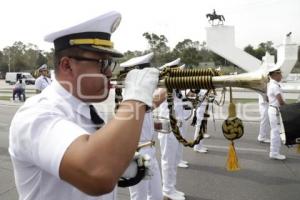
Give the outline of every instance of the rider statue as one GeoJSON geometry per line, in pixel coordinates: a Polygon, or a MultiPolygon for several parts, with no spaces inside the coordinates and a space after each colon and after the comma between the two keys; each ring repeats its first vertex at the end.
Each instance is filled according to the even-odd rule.
{"type": "Polygon", "coordinates": [[[225,20],[224,16],[222,15],[217,15],[215,9],[213,9],[213,13],[211,14],[207,14],[206,17],[209,18],[209,24],[210,22],[213,26],[216,24],[212,23],[215,21],[213,20],[218,20],[218,24],[216,25],[223,25],[223,23],[225,20]]]}

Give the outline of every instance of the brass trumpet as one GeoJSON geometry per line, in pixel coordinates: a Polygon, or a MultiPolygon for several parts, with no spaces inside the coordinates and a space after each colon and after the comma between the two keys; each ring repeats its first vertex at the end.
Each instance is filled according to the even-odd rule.
{"type": "MultiPolygon", "coordinates": [[[[234,87],[238,87],[242,88],[251,89],[257,92],[265,93],[268,80],[264,74],[257,72],[246,73],[237,75],[222,75],[217,71],[213,69],[192,69],[184,70],[178,69],[166,68],[160,72],[158,87],[167,88],[167,99],[169,110],[169,119],[161,119],[159,118],[155,119],[155,123],[160,126],[155,126],[159,132],[173,132],[177,140],[185,146],[193,147],[194,145],[199,143],[204,136],[200,128],[199,133],[195,140],[190,142],[181,136],[178,122],[174,113],[174,101],[172,93],[173,89],[185,90],[188,89],[203,89],[212,90],[216,88],[234,87]]],[[[124,88],[124,79],[126,76],[127,72],[121,72],[116,79],[111,79],[117,83],[113,86],[115,89],[115,101],[117,105],[122,101],[122,88],[124,88]]]]}
{"type": "MultiPolygon", "coordinates": [[[[227,87],[235,87],[251,89],[258,92],[266,93],[266,88],[268,80],[267,76],[261,73],[257,72],[253,72],[236,75],[220,75],[213,70],[194,69],[186,70],[174,69],[172,70],[165,70],[161,72],[159,80],[158,87],[162,87],[172,89],[178,89],[182,90],[189,89],[211,89],[227,87]]],[[[111,80],[116,82],[116,84],[113,84],[113,88],[124,88],[124,78],[121,79],[117,78],[111,80]]]]}

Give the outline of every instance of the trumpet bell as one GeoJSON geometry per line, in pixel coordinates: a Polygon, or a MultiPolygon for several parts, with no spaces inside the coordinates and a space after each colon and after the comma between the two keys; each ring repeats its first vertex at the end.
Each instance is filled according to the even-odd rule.
{"type": "Polygon", "coordinates": [[[218,88],[223,87],[235,87],[246,88],[254,90],[258,92],[260,92],[265,93],[267,88],[268,79],[264,74],[260,73],[251,72],[249,73],[245,73],[237,75],[232,75],[216,76],[212,78],[212,80],[214,87],[218,88]]]}

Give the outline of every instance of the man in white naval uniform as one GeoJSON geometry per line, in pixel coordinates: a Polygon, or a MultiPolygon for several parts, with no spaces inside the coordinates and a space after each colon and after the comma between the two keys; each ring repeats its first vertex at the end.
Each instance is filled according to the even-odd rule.
{"type": "MultiPolygon", "coordinates": [[[[198,135],[198,133],[200,129],[201,123],[204,117],[204,112],[205,114],[206,107],[208,103],[206,98],[205,97],[207,90],[202,88],[198,94],[199,97],[202,102],[200,106],[197,109],[196,113],[197,119],[195,127],[196,127],[195,129],[194,136],[194,140],[198,135]]],[[[204,139],[200,140],[199,144],[195,145],[193,149],[194,149],[195,152],[203,153],[207,153],[208,151],[207,146],[206,148],[203,144],[203,140],[204,139]]]]}
{"type": "Polygon", "coordinates": [[[267,96],[268,95],[263,93],[258,95],[259,110],[260,114],[260,125],[259,134],[257,139],[259,142],[266,143],[270,143],[270,139],[268,138],[270,133],[270,124],[269,120],[268,111],[269,105],[267,96]]]}
{"type": "Polygon", "coordinates": [[[19,200],[60,200],[64,199],[77,200],[111,200],[115,199],[114,189],[123,173],[129,165],[137,148],[146,108],[152,106],[153,93],[158,83],[159,70],[155,69],[133,70],[128,73],[124,83],[126,91],[123,96],[123,101],[112,119],[106,125],[96,112],[91,103],[102,102],[107,99],[111,87],[110,80],[113,70],[116,65],[114,58],[123,56],[113,46],[110,36],[117,28],[121,19],[120,13],[112,11],[75,26],[53,33],[44,38],[49,42],[54,42],[55,49],[55,75],[56,81],[39,94],[27,100],[16,113],[11,123],[9,137],[9,152],[13,164],[16,186],[19,196],[19,200]]]}
{"type": "MultiPolygon", "coordinates": [[[[188,107],[188,103],[186,97],[186,92],[188,95],[189,91],[188,90],[186,91],[184,90],[180,91],[178,90],[176,95],[181,99],[182,107],[183,105],[182,113],[177,113],[177,115],[180,115],[183,120],[182,121],[182,126],[181,131],[182,137],[186,138],[187,134],[188,126],[188,121],[186,120],[190,113],[190,111],[189,110],[185,110],[184,107],[186,104],[188,107]]],[[[189,167],[189,163],[187,161],[183,160],[183,146],[184,145],[180,144],[179,149],[179,162],[177,166],[181,168],[187,168],[189,167]]],[[[186,69],[186,65],[184,64],[180,66],[179,69],[182,70],[186,69]]]]}
{"type": "MultiPolygon", "coordinates": [[[[140,148],[139,149],[139,154],[146,155],[150,156],[150,168],[149,166],[150,172],[149,177],[147,177],[134,186],[129,187],[131,200],[163,200],[161,176],[159,165],[156,156],[155,144],[154,137],[156,137],[156,133],[154,131],[154,123],[152,114],[151,110],[145,114],[140,138],[139,143],[140,148]]],[[[135,68],[140,69],[151,67],[150,63],[154,55],[152,52],[143,56],[135,57],[127,61],[120,64],[120,68],[124,68],[133,69],[135,68]]],[[[160,105],[164,100],[166,96],[165,89],[161,89],[156,94],[153,101],[153,106],[156,107],[160,105]],[[155,98],[156,96],[159,98],[155,98]]]]}
{"type": "MultiPolygon", "coordinates": [[[[181,109],[177,110],[180,112],[180,110],[183,113],[177,113],[177,115],[181,117],[178,117],[182,119],[182,125],[180,129],[182,137],[186,138],[188,134],[187,134],[189,123],[186,119],[187,119],[189,114],[190,114],[190,111],[184,109],[184,105],[188,105],[188,102],[184,101],[186,100],[185,93],[185,91],[175,91],[177,92],[176,96],[181,100],[181,103],[180,103],[183,108],[182,111],[181,109]]],[[[184,160],[183,159],[183,145],[181,144],[179,144],[179,149],[178,147],[179,155],[178,161],[179,159],[179,161],[177,166],[181,168],[188,168],[189,166],[189,165],[188,161],[184,160]]]]}
{"type": "MultiPolygon", "coordinates": [[[[158,137],[160,141],[161,155],[162,178],[163,188],[163,195],[173,200],[184,200],[185,198],[183,192],[177,190],[175,186],[176,186],[177,166],[180,160],[182,151],[180,149],[180,145],[172,132],[168,133],[169,134],[159,132],[158,137]]],[[[177,119],[181,121],[184,120],[182,115],[183,111],[182,100],[176,97],[175,91],[173,91],[174,104],[174,108],[177,119]]],[[[165,118],[169,118],[169,111],[167,101],[164,101],[160,106],[159,116],[165,118]]],[[[162,66],[160,69],[167,67],[178,67],[180,62],[180,58],[175,60],[162,66]]],[[[182,127],[180,127],[180,131],[182,132],[182,127]]]]}
{"type": "Polygon", "coordinates": [[[39,67],[38,72],[39,70],[40,76],[36,79],[35,83],[36,93],[40,93],[43,90],[48,86],[51,84],[51,80],[48,76],[48,69],[46,64],[43,64],[43,65],[39,67]]]}
{"type": "MultiPolygon", "coordinates": [[[[268,114],[269,103],[268,100],[267,93],[259,93],[258,96],[258,101],[260,116],[260,126],[259,133],[257,139],[259,142],[264,143],[270,143],[270,131],[271,131],[269,119],[268,114]]],[[[275,57],[266,52],[265,56],[262,58],[263,62],[263,63],[260,69],[262,72],[262,73],[267,75],[268,73],[268,69],[269,69],[275,66],[274,65],[275,57]]]]}
{"type": "Polygon", "coordinates": [[[280,134],[282,125],[280,121],[280,114],[279,110],[280,106],[284,105],[285,104],[283,96],[283,93],[280,84],[281,78],[282,80],[282,75],[280,70],[278,66],[274,65],[274,67],[269,68],[268,72],[269,70],[270,81],[268,84],[267,90],[267,94],[269,102],[269,107],[268,112],[271,129],[270,146],[270,150],[269,157],[272,159],[282,160],[287,159],[285,155],[280,154],[281,140],[280,134]]]}

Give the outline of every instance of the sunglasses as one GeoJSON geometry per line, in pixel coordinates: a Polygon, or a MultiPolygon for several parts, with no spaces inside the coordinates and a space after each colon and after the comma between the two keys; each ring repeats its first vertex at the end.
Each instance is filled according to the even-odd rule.
{"type": "Polygon", "coordinates": [[[109,69],[112,73],[117,65],[117,61],[115,61],[115,60],[111,58],[99,59],[89,58],[78,56],[70,56],[68,57],[76,60],[79,61],[86,61],[93,62],[97,63],[97,64],[100,68],[101,73],[104,73],[108,71],[109,69]]]}

